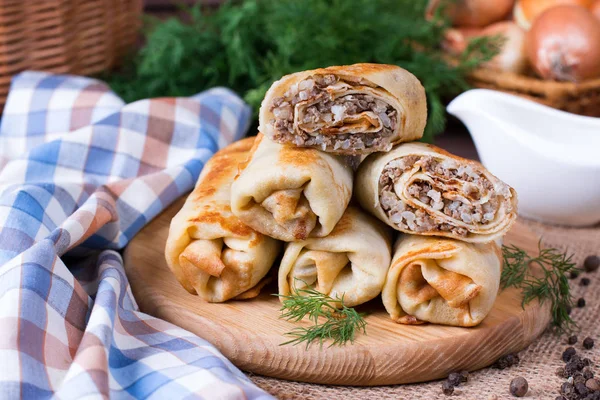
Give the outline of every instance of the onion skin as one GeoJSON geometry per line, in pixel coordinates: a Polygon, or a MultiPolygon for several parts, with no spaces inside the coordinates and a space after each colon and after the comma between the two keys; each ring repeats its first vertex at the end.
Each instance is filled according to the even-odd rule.
{"type": "Polygon", "coordinates": [[[593,2],[590,8],[590,10],[595,16],[599,21],[600,19],[600,0],[597,0],[593,2]]]}
{"type": "Polygon", "coordinates": [[[542,78],[555,80],[576,82],[600,76],[600,23],[589,10],[579,6],[558,6],[550,9],[541,14],[534,22],[527,35],[527,54],[531,64],[542,78]]]}
{"type": "MultiPolygon", "coordinates": [[[[447,5],[446,11],[454,26],[465,27],[484,27],[488,25],[501,20],[508,16],[513,7],[515,0],[458,0],[447,5]]],[[[436,8],[440,5],[440,0],[430,0],[426,12],[426,18],[430,19],[436,8]]]]}
{"type": "Polygon", "coordinates": [[[525,71],[528,65],[526,49],[526,33],[515,23],[511,21],[502,21],[490,25],[484,29],[476,28],[454,28],[447,31],[442,45],[445,50],[453,54],[458,54],[466,49],[470,40],[477,37],[501,35],[506,38],[500,53],[482,66],[491,69],[516,73],[521,73],[525,71]]]}
{"type": "Polygon", "coordinates": [[[482,31],[482,36],[491,36],[500,35],[504,36],[506,40],[499,54],[484,65],[484,67],[497,70],[511,72],[519,74],[524,72],[527,68],[528,64],[526,49],[526,32],[513,22],[509,21],[502,21],[489,26],[482,31]]]}
{"type": "Polygon", "coordinates": [[[530,29],[531,25],[537,16],[541,15],[545,11],[553,7],[560,5],[577,5],[588,8],[590,7],[594,0],[517,0],[513,12],[513,17],[515,21],[522,29],[526,30],[530,29]]]}

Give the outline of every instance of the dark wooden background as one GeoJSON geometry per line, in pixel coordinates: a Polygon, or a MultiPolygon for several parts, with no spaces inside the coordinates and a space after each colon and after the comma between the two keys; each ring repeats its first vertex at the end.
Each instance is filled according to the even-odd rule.
{"type": "MultiPolygon", "coordinates": [[[[474,159],[478,158],[475,148],[466,128],[457,120],[450,117],[446,131],[442,134],[436,137],[435,144],[457,155],[474,159]]],[[[183,5],[192,5],[198,3],[212,7],[216,7],[225,0],[144,0],[145,12],[161,18],[177,15],[183,16],[179,6],[183,5]]]]}

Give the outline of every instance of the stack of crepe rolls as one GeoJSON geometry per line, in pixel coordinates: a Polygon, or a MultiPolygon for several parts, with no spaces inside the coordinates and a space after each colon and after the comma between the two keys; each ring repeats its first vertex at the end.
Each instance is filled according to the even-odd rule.
{"type": "Polygon", "coordinates": [[[425,322],[470,327],[481,322],[491,310],[498,292],[502,257],[496,241],[508,231],[516,218],[516,192],[477,163],[454,156],[434,146],[411,142],[422,138],[427,114],[425,92],[419,81],[410,73],[394,65],[358,64],[300,72],[286,76],[271,85],[261,106],[259,121],[261,134],[220,151],[205,168],[193,193],[172,223],[167,248],[169,265],[185,288],[212,302],[258,294],[261,282],[277,255],[280,241],[287,242],[278,271],[279,294],[288,296],[299,289],[310,288],[335,298],[343,298],[346,306],[356,306],[382,294],[383,303],[393,320],[411,325],[425,322]],[[362,161],[355,174],[349,164],[362,161]],[[391,231],[399,231],[394,246],[391,231]],[[350,205],[353,194],[359,204],[350,205]]]}
{"type": "Polygon", "coordinates": [[[256,296],[265,281],[260,282],[268,273],[281,248],[281,243],[250,228],[232,213],[230,208],[231,184],[238,171],[238,165],[246,160],[255,138],[248,138],[235,143],[218,152],[206,163],[195,188],[188,197],[183,207],[172,220],[166,245],[165,253],[168,266],[185,289],[208,302],[221,302],[234,298],[248,298],[256,296]]]}
{"type": "Polygon", "coordinates": [[[473,326],[479,324],[492,308],[499,287],[502,258],[497,242],[510,228],[516,219],[517,200],[515,191],[490,173],[479,163],[454,156],[434,146],[421,143],[408,143],[399,145],[387,153],[374,154],[366,158],[356,173],[356,197],[362,207],[396,230],[402,232],[394,246],[393,257],[382,295],[384,306],[394,320],[400,323],[411,324],[426,322],[459,326],[473,326]]]}

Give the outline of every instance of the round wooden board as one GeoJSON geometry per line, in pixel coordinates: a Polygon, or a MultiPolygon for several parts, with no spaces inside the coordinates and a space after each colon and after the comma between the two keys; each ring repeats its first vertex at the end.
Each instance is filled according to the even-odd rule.
{"type": "MultiPolygon", "coordinates": [[[[164,249],[170,221],[183,204],[182,198],[149,224],[131,241],[125,252],[126,269],[134,295],[142,311],[175,324],[194,333],[212,343],[229,359],[242,370],[284,379],[326,384],[349,385],[378,385],[420,382],[446,377],[450,371],[479,369],[489,365],[503,355],[523,349],[543,332],[550,318],[548,301],[542,306],[535,302],[522,309],[520,292],[512,288],[501,292],[492,311],[480,325],[474,328],[462,328],[433,325],[410,326],[397,324],[390,319],[378,298],[358,308],[367,312],[367,335],[359,335],[354,343],[339,347],[312,345],[307,349],[304,345],[279,345],[287,339],[283,334],[299,325],[278,318],[280,305],[279,300],[269,294],[277,291],[276,286],[268,286],[258,298],[246,301],[232,301],[221,304],[206,303],[182,288],[168,268],[164,259],[164,249]]],[[[518,221],[503,241],[507,244],[513,244],[532,252],[536,252],[538,237],[523,224],[518,221]]]]}

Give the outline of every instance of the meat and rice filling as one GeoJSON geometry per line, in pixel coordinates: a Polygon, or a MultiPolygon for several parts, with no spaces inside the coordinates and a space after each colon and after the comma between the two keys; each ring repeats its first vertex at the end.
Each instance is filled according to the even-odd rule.
{"type": "Polygon", "coordinates": [[[418,168],[433,180],[414,180],[406,190],[410,197],[459,222],[469,225],[484,226],[494,220],[504,198],[510,198],[511,194],[508,185],[502,183],[500,188],[494,186],[485,176],[468,165],[461,165],[453,160],[439,159],[429,156],[406,156],[389,162],[385,167],[379,180],[380,204],[392,222],[402,229],[417,232],[435,232],[446,231],[465,238],[470,231],[463,226],[457,226],[449,224],[429,209],[413,207],[400,199],[394,189],[394,183],[407,171],[418,168]]]}
{"type": "Polygon", "coordinates": [[[361,86],[373,87],[372,83],[364,81],[345,81],[332,74],[326,75],[313,75],[293,86],[282,96],[274,100],[271,109],[275,118],[271,122],[276,130],[273,140],[282,143],[290,143],[304,147],[317,147],[324,151],[337,151],[349,153],[366,149],[374,151],[388,151],[391,147],[389,138],[393,135],[397,124],[397,111],[387,103],[369,94],[355,93],[343,94],[347,91],[360,90],[361,86]],[[297,130],[293,131],[296,124],[297,130]]]}

